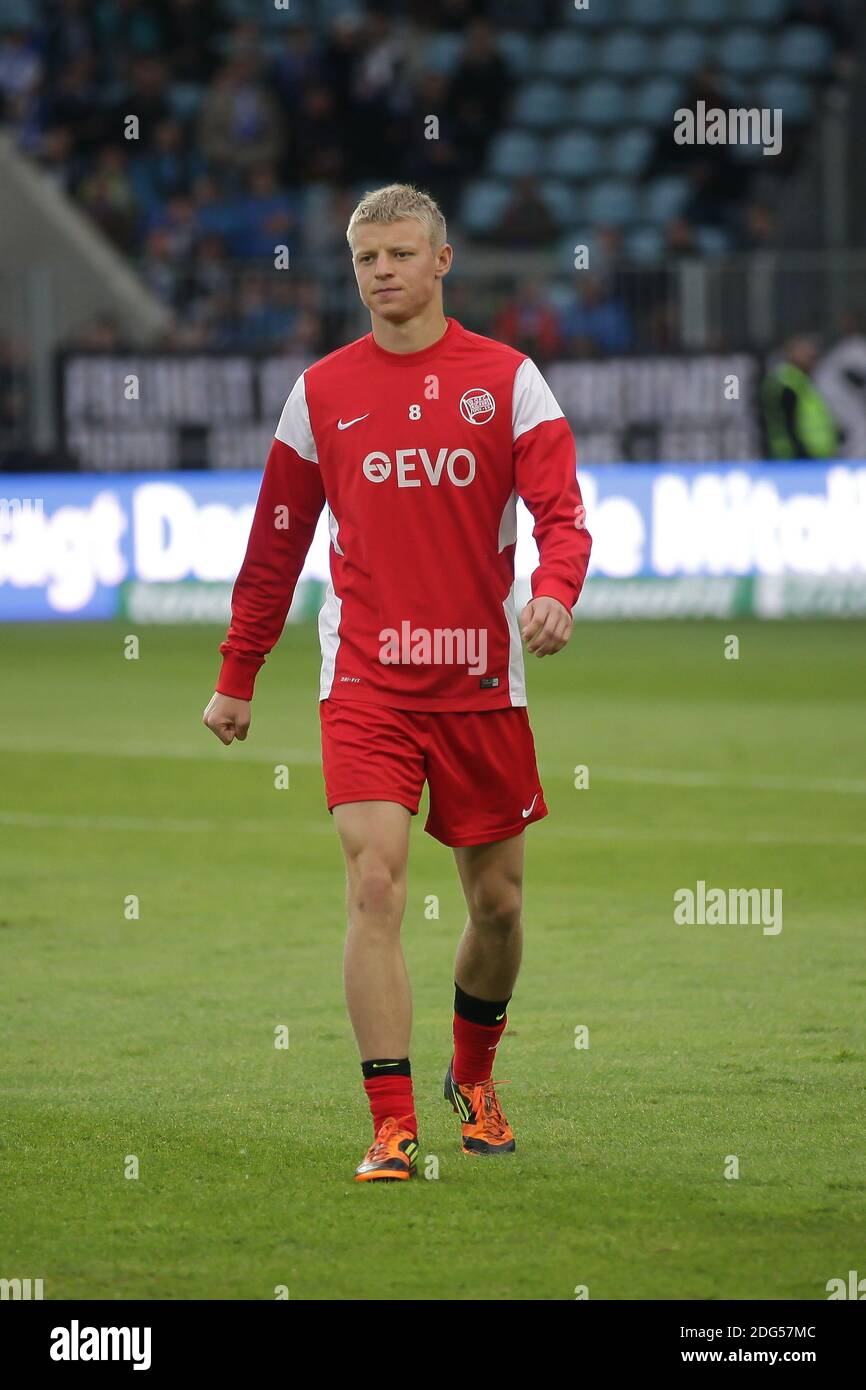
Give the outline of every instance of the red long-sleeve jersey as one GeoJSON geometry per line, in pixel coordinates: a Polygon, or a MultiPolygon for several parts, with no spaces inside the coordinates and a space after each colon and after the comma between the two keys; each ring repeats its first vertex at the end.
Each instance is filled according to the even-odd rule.
{"type": "Polygon", "coordinates": [[[533,360],[506,345],[468,331],[451,317],[444,335],[430,347],[407,355],[387,352],[369,334],[320,360],[299,377],[285,404],[266,465],[243,564],[233,590],[232,613],[217,690],[237,698],[251,699],[256,673],[280,635],[323,505],[329,507],[330,580],[319,620],[322,657],[320,696],[425,711],[469,711],[526,705],[522,648],[514,597],[514,558],[518,496],[532,512],[540,562],[531,579],[533,597],[551,596],[572,610],[582,586],[591,548],[577,481],[573,433],[533,360]]]}

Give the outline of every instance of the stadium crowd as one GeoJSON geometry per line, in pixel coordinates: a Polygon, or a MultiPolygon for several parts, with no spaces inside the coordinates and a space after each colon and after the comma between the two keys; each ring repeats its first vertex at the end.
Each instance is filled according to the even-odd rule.
{"type": "MultiPolygon", "coordinates": [[[[0,119],[17,142],[139,268],[146,285],[174,312],[173,345],[320,352],[345,335],[345,294],[333,268],[345,259],[344,231],[357,189],[397,179],[418,183],[441,200],[454,226],[462,189],[482,171],[491,141],[505,120],[516,79],[499,41],[507,26],[540,33],[562,22],[559,0],[444,0],[292,1],[290,21],[277,7],[251,20],[241,0],[34,0],[13,20],[17,0],[0,2],[0,119]],[[460,59],[448,72],[427,64],[428,39],[460,33],[460,59]],[[276,245],[304,275],[273,277],[276,245]],[[438,139],[425,139],[425,121],[431,112],[439,119],[438,139]]],[[[545,357],[605,355],[664,346],[671,335],[662,274],[656,274],[638,309],[608,269],[626,259],[615,228],[596,228],[605,268],[590,281],[574,284],[570,303],[552,299],[538,283],[511,285],[507,303],[474,323],[545,357]]],[[[703,250],[695,229],[722,224],[741,246],[774,244],[775,225],[771,208],[749,199],[748,174],[725,152],[676,148],[667,132],[659,136],[652,160],[653,171],[685,170],[694,184],[689,203],[665,228],[663,249],[669,265],[703,250]]],[[[511,199],[486,240],[507,249],[550,247],[560,230],[535,176],[516,178],[511,199]]],[[[804,19],[833,31],[839,20],[825,0],[798,0],[804,19]]],[[[696,73],[688,99],[724,99],[716,75],[710,70],[696,73]]]]}

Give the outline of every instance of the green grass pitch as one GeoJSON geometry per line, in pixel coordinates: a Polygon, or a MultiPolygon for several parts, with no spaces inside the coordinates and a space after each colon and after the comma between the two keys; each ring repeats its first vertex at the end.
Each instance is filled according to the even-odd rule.
{"type": "Polygon", "coordinates": [[[10,626],[0,631],[3,708],[0,822],[0,1008],[4,1022],[0,1148],[0,1276],[43,1278],[46,1298],[272,1299],[281,1284],[293,1299],[572,1299],[583,1284],[592,1299],[825,1299],[828,1279],[866,1272],[864,1124],[866,1067],[864,626],[856,624],[737,624],[740,660],[724,659],[727,623],[579,625],[562,655],[528,663],[531,714],[550,817],[527,832],[526,953],[496,1071],[518,1144],[514,1159],[476,1160],[459,1153],[459,1124],[440,1094],[450,1050],[453,951],[465,917],[450,851],[414,822],[404,944],[414,988],[413,1070],[420,1127],[420,1174],[437,1159],[439,1178],[385,1186],[354,1184],[351,1175],[369,1141],[370,1124],[341,984],[345,874],[321,782],[315,628],[290,628],[261,674],[249,742],[224,750],[199,722],[214,681],[220,632],[193,628],[141,628],[139,660],[124,659],[123,625],[10,626]],[[673,893],[702,879],[710,886],[783,889],[783,931],[766,936],[759,925],[674,925],[673,893]],[[275,765],[289,766],[289,790],[274,788],[275,765]],[[574,788],[576,765],[589,767],[589,788],[574,788]],[[424,917],[429,894],[440,898],[439,920],[424,917]],[[124,916],[127,896],[139,896],[139,919],[124,916]],[[288,1049],[273,1046],[277,1026],[289,1028],[288,1049]],[[739,1179],[725,1178],[727,1156],[738,1157],[739,1179]],[[589,1048],[574,1047],[577,1027],[589,1028],[589,1048]],[[139,1161],[138,1179],[124,1176],[129,1155],[139,1161]]]}

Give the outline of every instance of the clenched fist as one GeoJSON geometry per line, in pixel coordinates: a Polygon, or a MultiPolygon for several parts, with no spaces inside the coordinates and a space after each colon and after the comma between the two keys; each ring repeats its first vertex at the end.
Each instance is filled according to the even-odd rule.
{"type": "Polygon", "coordinates": [[[242,741],[246,739],[251,719],[251,705],[249,701],[215,693],[211,699],[202,716],[203,722],[224,744],[229,745],[236,738],[242,741]]]}
{"type": "Polygon", "coordinates": [[[564,605],[554,598],[542,596],[530,600],[523,609],[519,619],[522,635],[528,651],[540,657],[558,652],[567,642],[573,626],[572,615],[564,605]]]}

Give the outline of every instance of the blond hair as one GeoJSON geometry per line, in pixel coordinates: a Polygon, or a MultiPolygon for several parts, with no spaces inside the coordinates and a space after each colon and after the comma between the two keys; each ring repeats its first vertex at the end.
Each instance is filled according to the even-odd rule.
{"type": "Polygon", "coordinates": [[[447,240],[446,221],[437,203],[427,194],[411,185],[394,183],[366,193],[355,209],[350,219],[346,235],[351,248],[354,229],[360,224],[387,224],[408,218],[415,218],[426,229],[433,252],[438,252],[447,240]]]}

